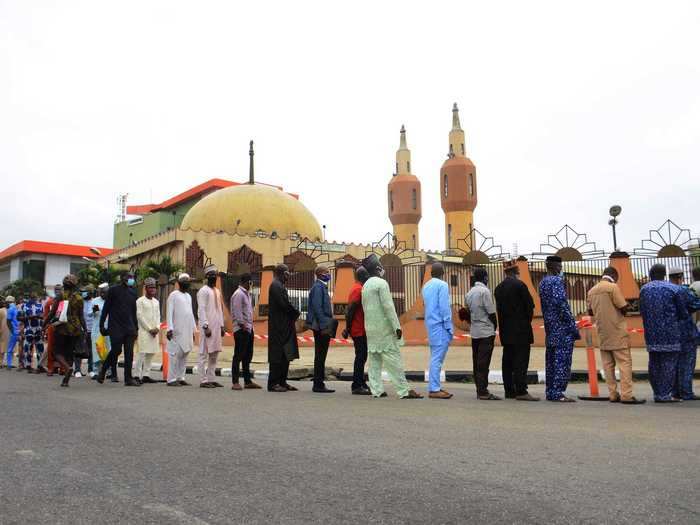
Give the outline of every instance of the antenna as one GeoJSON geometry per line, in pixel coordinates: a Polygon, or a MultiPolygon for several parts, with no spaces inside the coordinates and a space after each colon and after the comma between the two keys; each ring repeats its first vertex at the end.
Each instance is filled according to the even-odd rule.
{"type": "Polygon", "coordinates": [[[126,221],[126,213],[128,193],[119,195],[117,200],[118,206],[118,211],[116,219],[117,223],[126,221]]]}

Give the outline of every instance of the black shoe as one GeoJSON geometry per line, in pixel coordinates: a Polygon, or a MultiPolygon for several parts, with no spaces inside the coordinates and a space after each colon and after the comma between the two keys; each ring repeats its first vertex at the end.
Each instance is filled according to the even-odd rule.
{"type": "Polygon", "coordinates": [[[223,385],[215,381],[215,382],[210,383],[215,387],[220,388],[218,387],[223,387],[223,385]]]}
{"type": "Polygon", "coordinates": [[[200,386],[200,388],[216,388],[216,386],[212,383],[201,383],[200,386]]]}
{"type": "Polygon", "coordinates": [[[139,387],[142,385],[136,381],[132,380],[130,381],[126,381],[124,382],[124,386],[129,387],[139,387]]]}
{"type": "Polygon", "coordinates": [[[133,378],[132,381],[136,383],[140,386],[144,383],[140,380],[142,379],[137,378],[133,378]]]}
{"type": "Polygon", "coordinates": [[[119,383],[120,381],[118,377],[114,376],[110,377],[110,382],[115,383],[119,383]]]}
{"type": "Polygon", "coordinates": [[[155,381],[148,376],[144,376],[141,380],[142,384],[155,383],[157,382],[155,381]]]}
{"type": "Polygon", "coordinates": [[[321,387],[313,387],[312,391],[316,393],[334,393],[335,391],[336,390],[325,388],[327,387],[323,386],[321,387]]]}
{"type": "Polygon", "coordinates": [[[178,383],[182,386],[191,386],[190,383],[189,383],[184,380],[180,380],[178,383]]]}
{"type": "Polygon", "coordinates": [[[361,387],[356,389],[352,390],[352,395],[371,395],[371,391],[369,389],[361,387]]]}
{"type": "Polygon", "coordinates": [[[169,387],[180,387],[182,386],[179,382],[175,381],[173,382],[168,382],[167,385],[169,387]]]}

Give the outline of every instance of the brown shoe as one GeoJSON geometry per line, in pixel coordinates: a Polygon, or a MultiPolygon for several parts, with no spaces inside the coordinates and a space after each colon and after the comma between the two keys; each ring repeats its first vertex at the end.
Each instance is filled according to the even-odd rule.
{"type": "Polygon", "coordinates": [[[244,388],[247,389],[259,389],[263,388],[259,385],[253,382],[252,382],[245,384],[244,388]]]}
{"type": "Polygon", "coordinates": [[[236,391],[240,391],[243,390],[243,389],[239,383],[233,383],[231,389],[236,391]]]}
{"type": "Polygon", "coordinates": [[[540,397],[533,396],[528,393],[523,395],[515,396],[515,399],[519,401],[534,401],[532,402],[540,401],[540,397]]]}
{"type": "Polygon", "coordinates": [[[287,383],[283,385],[282,386],[288,391],[298,391],[298,388],[295,387],[287,383]]]}
{"type": "Polygon", "coordinates": [[[268,389],[269,392],[274,392],[281,393],[286,392],[289,390],[283,386],[279,385],[276,385],[268,389]]]}
{"type": "Polygon", "coordinates": [[[407,395],[401,398],[402,399],[423,399],[424,396],[418,394],[415,390],[411,389],[412,390],[409,390],[407,395]]]}
{"type": "Polygon", "coordinates": [[[432,399],[449,399],[453,397],[454,396],[450,393],[443,390],[439,390],[441,391],[433,392],[429,392],[428,397],[432,399]]]}

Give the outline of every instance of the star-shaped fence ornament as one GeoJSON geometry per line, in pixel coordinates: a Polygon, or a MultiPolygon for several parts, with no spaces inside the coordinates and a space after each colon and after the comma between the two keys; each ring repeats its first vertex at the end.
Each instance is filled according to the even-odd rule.
{"type": "Polygon", "coordinates": [[[323,242],[310,240],[308,237],[305,237],[298,242],[296,247],[291,249],[289,255],[285,259],[292,257],[296,257],[302,266],[306,266],[305,261],[313,260],[313,267],[320,265],[330,266],[331,262],[329,253],[323,249],[323,242]]]}
{"type": "Polygon", "coordinates": [[[369,249],[365,251],[365,257],[373,253],[379,257],[380,261],[384,267],[393,267],[422,262],[421,257],[416,254],[415,250],[408,248],[406,242],[398,240],[393,233],[388,232],[378,241],[372,243],[369,249]]]}
{"type": "Polygon", "coordinates": [[[685,257],[688,251],[692,248],[700,246],[700,238],[693,237],[689,229],[680,227],[669,218],[660,227],[655,230],[649,230],[649,238],[642,240],[642,247],[634,250],[634,255],[649,257],[657,257],[661,258],[674,257],[685,257]]]}
{"type": "Polygon", "coordinates": [[[479,230],[472,228],[468,234],[464,238],[456,240],[456,245],[445,251],[445,255],[462,255],[464,264],[471,265],[476,265],[487,264],[506,260],[510,258],[510,254],[503,251],[502,245],[496,244],[493,237],[482,234],[479,230]]]}
{"type": "Polygon", "coordinates": [[[606,257],[605,251],[597,249],[595,242],[588,241],[587,234],[579,233],[566,223],[560,230],[555,233],[547,236],[547,242],[540,245],[539,252],[532,253],[532,259],[537,260],[546,259],[547,256],[556,255],[562,258],[563,261],[580,261],[588,259],[600,259],[606,257]]]}

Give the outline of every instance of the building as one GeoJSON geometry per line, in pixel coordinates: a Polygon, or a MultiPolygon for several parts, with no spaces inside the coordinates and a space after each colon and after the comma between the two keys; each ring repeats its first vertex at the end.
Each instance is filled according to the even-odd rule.
{"type": "Polygon", "coordinates": [[[421,198],[421,185],[419,180],[411,171],[411,151],[407,148],[405,127],[402,125],[400,133],[400,146],[396,153],[396,171],[388,185],[388,205],[389,217],[393,227],[393,232],[397,242],[402,243],[407,247],[413,249],[419,249],[419,223],[422,217],[421,198]]]}
{"type": "Polygon", "coordinates": [[[76,274],[91,261],[96,260],[101,256],[106,256],[112,253],[112,248],[92,248],[87,246],[28,240],[23,240],[7,248],[0,252],[0,289],[19,279],[32,279],[38,281],[48,288],[60,283],[67,274],[76,274]]]}

